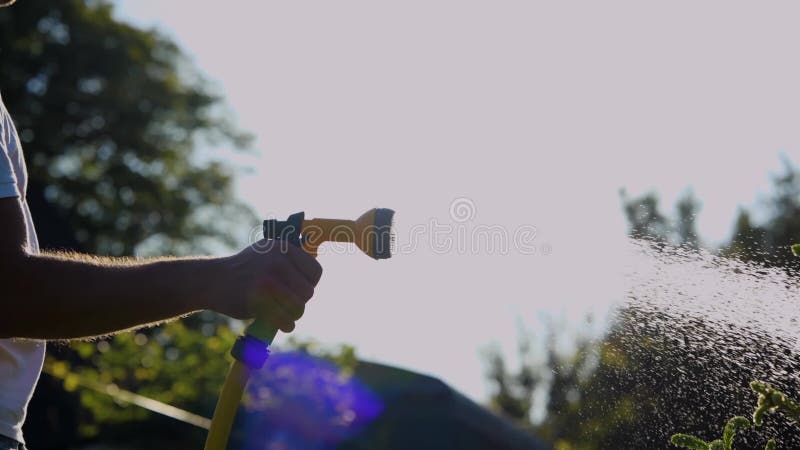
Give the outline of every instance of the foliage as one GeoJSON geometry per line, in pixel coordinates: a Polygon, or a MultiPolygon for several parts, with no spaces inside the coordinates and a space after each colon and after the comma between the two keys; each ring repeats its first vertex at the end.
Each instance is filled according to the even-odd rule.
{"type": "Polygon", "coordinates": [[[714,440],[710,442],[706,442],[699,438],[691,435],[679,433],[674,435],[670,438],[670,442],[674,445],[699,450],[732,450],[733,441],[735,434],[738,430],[750,428],[750,423],[746,418],[739,416],[735,416],[728,421],[724,429],[723,438],[714,440]]]}
{"type": "Polygon", "coordinates": [[[754,423],[758,426],[762,426],[763,417],[766,412],[780,410],[796,422],[800,422],[800,403],[795,401],[779,390],[760,381],[753,381],[750,385],[751,389],[759,394],[758,401],[758,405],[753,415],[754,423]]]}
{"type": "MultiPolygon", "coordinates": [[[[70,374],[64,378],[64,388],[68,391],[75,391],[78,386],[78,380],[125,389],[186,410],[207,413],[213,410],[214,401],[221,385],[230,362],[229,351],[235,339],[234,333],[225,325],[210,323],[200,331],[189,328],[181,321],[174,321],[155,329],[150,333],[122,333],[111,338],[94,342],[82,342],[71,345],[81,358],[74,361],[49,358],[48,362],[52,371],[70,374]]],[[[147,410],[135,407],[121,407],[114,397],[102,392],[81,389],[79,393],[82,405],[90,414],[81,426],[84,435],[91,435],[99,431],[100,425],[144,420],[149,414],[147,410]]]]}
{"type": "MultiPolygon", "coordinates": [[[[636,387],[636,380],[621,377],[632,362],[622,349],[624,343],[611,338],[599,344],[589,335],[577,335],[572,351],[558,352],[561,326],[551,322],[544,325],[544,338],[539,342],[541,350],[535,349],[528,343],[520,343],[520,367],[512,374],[499,353],[491,353],[488,358],[490,379],[495,388],[492,398],[492,405],[495,409],[529,427],[541,438],[552,443],[559,450],[611,448],[620,441],[619,434],[633,435],[644,412],[638,409],[647,392],[636,387]],[[532,417],[545,412],[544,418],[534,422],[532,417]]],[[[592,319],[587,318],[587,326],[592,319]]]]}
{"type": "Polygon", "coordinates": [[[709,450],[710,444],[694,436],[685,434],[676,434],[671,437],[671,442],[675,445],[697,450],[709,450]]]}
{"type": "MultiPolygon", "coordinates": [[[[83,437],[93,436],[118,424],[135,423],[141,424],[153,416],[150,411],[122,401],[112,393],[118,388],[133,392],[210,418],[231,360],[229,352],[237,335],[227,324],[215,321],[211,313],[201,313],[202,325],[190,328],[184,321],[174,321],[153,329],[148,333],[123,333],[103,340],[75,343],[71,346],[79,355],[80,359],[58,359],[48,355],[45,371],[62,380],[64,389],[78,394],[85,413],[79,427],[83,437]],[[82,389],[88,385],[105,386],[105,389],[82,389]]],[[[324,346],[315,341],[291,337],[273,351],[301,353],[329,361],[346,373],[351,373],[358,363],[354,348],[346,345],[324,346]]]]}
{"type": "Polygon", "coordinates": [[[25,152],[29,174],[28,199],[43,247],[70,248],[107,255],[132,255],[136,249],[154,253],[183,253],[202,250],[215,241],[232,245],[231,225],[250,225],[254,220],[248,209],[234,199],[231,168],[219,160],[218,151],[199,154],[195,149],[200,142],[209,142],[213,148],[246,148],[250,137],[236,129],[227,118],[221,99],[193,69],[182,52],[169,38],[156,31],[140,29],[115,19],[109,0],[64,0],[56,2],[28,1],[0,10],[0,74],[4,102],[16,123],[25,152]]]}
{"type": "Polygon", "coordinates": [[[637,199],[630,199],[624,189],[620,194],[623,204],[623,209],[629,224],[630,228],[629,234],[633,237],[638,238],[647,238],[661,242],[665,242],[669,239],[670,225],[667,218],[659,210],[658,199],[655,194],[647,194],[637,199]]]}
{"type": "MultiPolygon", "coordinates": [[[[740,395],[740,387],[755,376],[797,373],[800,368],[794,358],[778,358],[748,359],[750,367],[742,367],[739,355],[730,353],[731,349],[741,348],[744,355],[763,354],[772,350],[771,343],[764,343],[758,334],[735,336],[734,344],[722,330],[695,322],[682,322],[667,314],[656,315],[649,311],[622,310],[615,323],[601,342],[592,342],[579,337],[575,350],[559,355],[553,349],[559,347],[551,337],[540,343],[548,357],[522,357],[522,368],[512,371],[501,357],[503,366],[493,363],[494,400],[498,398],[498,378],[502,376],[504,403],[497,402],[492,405],[500,411],[518,413],[520,405],[532,405],[526,414],[514,416],[559,450],[619,448],[666,448],[671,432],[686,423],[693,424],[692,433],[701,436],[719,433],[712,425],[728,418],[730,410],[748,408],[749,402],[740,395]],[[533,388],[521,389],[522,372],[532,372],[533,388]],[[691,342],[698,336],[702,336],[700,344],[691,342]],[[671,328],[665,337],[664,327],[671,328]]],[[[761,430],[744,434],[739,444],[744,448],[754,448],[757,442],[763,443],[771,435],[781,435],[789,448],[796,446],[798,435],[786,424],[775,422],[761,430]]],[[[795,382],[788,378],[781,383],[791,389],[795,382]]],[[[725,435],[733,436],[729,427],[725,435]]]]}
{"type": "Polygon", "coordinates": [[[723,443],[726,450],[731,450],[733,441],[735,434],[738,430],[746,429],[750,427],[750,422],[742,416],[736,416],[729,420],[724,429],[723,436],[723,443]]]}
{"type": "MultiPolygon", "coordinates": [[[[781,391],[761,381],[756,380],[750,383],[750,388],[759,395],[756,409],[753,414],[753,421],[756,426],[762,426],[764,416],[767,412],[781,410],[796,422],[800,421],[800,405],[781,391]]],[[[723,441],[725,450],[731,450],[733,437],[737,429],[749,428],[750,424],[748,419],[738,416],[731,419],[725,427],[723,441]]],[[[675,445],[696,449],[703,445],[710,450],[713,443],[706,443],[700,439],[690,435],[679,433],[671,436],[671,442],[675,445]]],[[[800,256],[800,244],[792,244],[791,249],[794,256],[800,256]]],[[[776,449],[776,442],[773,438],[767,442],[765,449],[772,450],[776,449]]]]}
{"type": "Polygon", "coordinates": [[[690,248],[700,248],[700,243],[696,229],[696,220],[700,207],[700,203],[691,191],[683,195],[679,200],[676,206],[676,217],[672,220],[660,211],[658,198],[655,193],[649,193],[637,198],[630,198],[624,190],[620,194],[623,204],[623,209],[629,224],[629,235],[635,238],[644,238],[658,243],[675,245],[690,248]]]}
{"type": "MultiPolygon", "coordinates": [[[[490,383],[494,387],[492,407],[527,426],[559,450],[618,448],[668,448],[670,434],[683,424],[693,423],[692,433],[700,436],[718,433],[713,424],[729,419],[731,410],[749,407],[739,390],[753,379],[773,377],[780,388],[792,396],[800,391],[795,374],[800,371],[793,349],[764,340],[760,334],[743,329],[727,330],[684,317],[627,307],[618,311],[605,337],[599,342],[588,342],[578,335],[571,354],[557,355],[550,347],[559,347],[549,337],[538,341],[544,349],[532,359],[520,351],[521,368],[512,370],[500,354],[488,357],[490,383]],[[777,355],[773,358],[752,357],[760,354],[777,355]],[[526,387],[523,380],[534,383],[526,387]],[[703,342],[695,342],[700,335],[703,342]]],[[[800,232],[800,222],[794,205],[799,202],[800,179],[793,164],[784,161],[783,174],[774,178],[774,193],[759,206],[768,213],[763,221],[755,222],[747,210],[741,210],[734,224],[734,232],[729,241],[717,249],[721,255],[793,270],[797,261],[791,260],[787,247],[800,232]]],[[[623,212],[628,220],[630,236],[649,239],[658,246],[681,246],[691,248],[698,242],[693,237],[698,202],[689,194],[680,199],[674,215],[662,213],[656,194],[632,197],[622,192],[623,212]]],[[[754,449],[772,435],[780,435],[784,446],[800,448],[800,434],[788,424],[772,421],[763,428],[743,434],[739,445],[754,449]]]]}
{"type": "MultiPolygon", "coordinates": [[[[753,414],[753,421],[756,426],[761,426],[763,422],[763,417],[766,412],[771,411],[781,410],[796,422],[800,419],[800,405],[780,391],[760,381],[754,381],[749,384],[753,391],[759,394],[757,406],[753,414]]],[[[715,443],[722,442],[721,450],[732,450],[733,436],[737,430],[749,428],[750,424],[748,420],[740,416],[736,416],[727,423],[722,441],[717,440],[707,443],[694,436],[680,433],[672,435],[670,441],[675,445],[693,449],[708,450],[713,450],[715,443]]],[[[764,450],[775,450],[776,442],[774,438],[767,442],[764,450]]]]}
{"type": "Polygon", "coordinates": [[[729,244],[722,249],[722,253],[727,256],[734,256],[738,258],[763,264],[768,266],[783,267],[793,272],[800,270],[800,261],[785,249],[795,243],[796,236],[800,235],[800,174],[795,166],[788,160],[784,159],[782,172],[772,177],[773,191],[771,196],[760,202],[758,206],[767,215],[762,224],[754,224],[748,212],[742,209],[735,225],[734,234],[729,244]]]}

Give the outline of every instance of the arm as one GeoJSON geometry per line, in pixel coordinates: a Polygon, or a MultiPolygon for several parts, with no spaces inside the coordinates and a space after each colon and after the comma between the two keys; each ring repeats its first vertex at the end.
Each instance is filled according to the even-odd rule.
{"type": "Polygon", "coordinates": [[[240,319],[258,316],[286,332],[292,330],[321,275],[321,268],[314,258],[291,246],[266,248],[259,251],[250,247],[233,256],[221,258],[197,258],[146,260],[142,261],[110,258],[99,258],[73,254],[32,254],[25,249],[26,230],[19,198],[2,198],[0,202],[0,337],[17,337],[47,339],[65,339],[101,335],[165,320],[203,309],[210,309],[240,319]]]}

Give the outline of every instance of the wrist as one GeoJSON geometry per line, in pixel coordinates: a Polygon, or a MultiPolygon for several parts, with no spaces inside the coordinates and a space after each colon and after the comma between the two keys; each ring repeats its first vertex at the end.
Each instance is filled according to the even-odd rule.
{"type": "Polygon", "coordinates": [[[195,300],[196,302],[195,308],[198,309],[218,311],[218,306],[225,296],[226,286],[229,286],[231,267],[229,257],[217,257],[198,261],[200,267],[193,276],[195,277],[195,285],[198,287],[195,300]]]}

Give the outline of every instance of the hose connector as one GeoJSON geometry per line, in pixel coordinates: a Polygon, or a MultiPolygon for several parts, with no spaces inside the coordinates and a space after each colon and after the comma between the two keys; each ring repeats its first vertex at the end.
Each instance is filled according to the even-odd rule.
{"type": "Polygon", "coordinates": [[[241,362],[251,369],[256,370],[261,369],[269,357],[270,352],[267,344],[256,338],[245,334],[237,338],[231,350],[231,355],[237,360],[241,362]]]}

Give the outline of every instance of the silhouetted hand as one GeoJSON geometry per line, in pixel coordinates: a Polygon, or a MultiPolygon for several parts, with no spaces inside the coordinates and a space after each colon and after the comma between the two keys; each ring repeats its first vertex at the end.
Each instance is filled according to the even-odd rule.
{"type": "Polygon", "coordinates": [[[221,259],[222,271],[220,289],[213,295],[208,309],[213,310],[237,319],[257,318],[266,322],[287,333],[295,329],[295,322],[303,315],[306,303],[313,296],[314,290],[322,275],[322,268],[315,258],[293,245],[278,240],[268,241],[262,240],[233,256],[221,259]]]}

